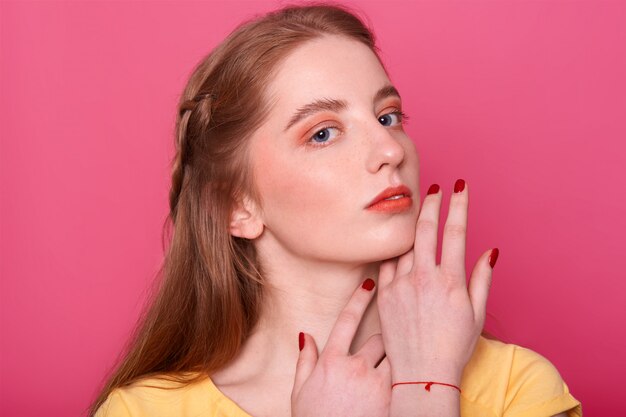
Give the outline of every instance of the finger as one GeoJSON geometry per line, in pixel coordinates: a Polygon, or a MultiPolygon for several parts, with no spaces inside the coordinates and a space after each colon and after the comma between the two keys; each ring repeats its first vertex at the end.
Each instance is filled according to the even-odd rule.
{"type": "Polygon", "coordinates": [[[300,351],[297,363],[293,389],[292,392],[292,398],[298,395],[303,385],[311,374],[317,362],[318,356],[318,351],[315,340],[309,335],[305,333],[301,333],[299,336],[299,343],[302,348],[300,351]]]}
{"type": "Polygon", "coordinates": [[[429,189],[424,201],[417,221],[414,248],[413,271],[429,271],[434,269],[436,265],[437,236],[442,193],[437,184],[433,184],[429,189]]]}
{"type": "Polygon", "coordinates": [[[363,314],[373,297],[375,282],[368,277],[356,290],[338,317],[322,353],[345,355],[349,354],[349,349],[363,314]]]}
{"type": "Polygon", "coordinates": [[[455,191],[451,197],[449,210],[444,229],[442,244],[441,271],[448,277],[460,284],[466,285],[465,260],[468,201],[468,187],[464,180],[460,179],[455,182],[455,191]]]}
{"type": "Polygon", "coordinates": [[[395,276],[397,267],[398,260],[397,256],[384,261],[380,265],[379,270],[378,283],[379,291],[389,285],[393,280],[395,276]]]}
{"type": "Polygon", "coordinates": [[[497,259],[499,252],[497,248],[484,253],[476,264],[472,272],[469,285],[469,295],[474,313],[475,320],[482,330],[485,321],[487,300],[492,280],[492,274],[493,270],[490,264],[495,265],[495,260],[497,259]],[[489,262],[491,257],[491,264],[489,262]]]}
{"type": "Polygon", "coordinates": [[[412,247],[411,249],[404,254],[399,257],[398,260],[397,268],[396,272],[396,276],[401,276],[406,275],[412,270],[414,261],[414,251],[412,247]]]}
{"type": "Polygon", "coordinates": [[[383,341],[382,334],[378,333],[369,337],[363,346],[353,356],[362,356],[371,367],[375,367],[381,360],[385,356],[385,351],[383,341]]]}

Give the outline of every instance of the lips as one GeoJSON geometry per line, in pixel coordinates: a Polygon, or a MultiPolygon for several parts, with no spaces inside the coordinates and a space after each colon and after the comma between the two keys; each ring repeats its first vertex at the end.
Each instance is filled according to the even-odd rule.
{"type": "Polygon", "coordinates": [[[409,188],[404,185],[394,187],[390,187],[386,189],[376,196],[366,207],[366,209],[386,199],[391,197],[403,195],[406,197],[411,197],[411,192],[409,188]]]}

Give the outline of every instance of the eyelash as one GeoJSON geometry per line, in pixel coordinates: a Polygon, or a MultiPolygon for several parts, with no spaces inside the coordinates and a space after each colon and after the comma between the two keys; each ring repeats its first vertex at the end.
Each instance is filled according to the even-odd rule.
{"type": "MultiPolygon", "coordinates": [[[[333,141],[321,142],[316,142],[313,140],[316,135],[322,131],[333,128],[338,129],[339,127],[335,125],[329,125],[321,128],[317,130],[314,134],[310,136],[306,143],[308,146],[317,147],[324,147],[329,145],[333,141]]],[[[382,115],[379,118],[383,116],[393,114],[397,115],[399,119],[398,124],[403,125],[409,118],[409,116],[403,112],[399,110],[394,110],[396,111],[389,112],[382,115]]]]}

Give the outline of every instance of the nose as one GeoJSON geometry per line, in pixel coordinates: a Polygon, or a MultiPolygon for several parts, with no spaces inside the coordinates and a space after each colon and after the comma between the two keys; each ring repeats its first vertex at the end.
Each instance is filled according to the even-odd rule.
{"type": "Polygon", "coordinates": [[[370,146],[369,153],[367,160],[367,168],[369,172],[375,173],[387,166],[393,170],[405,160],[406,152],[405,148],[394,135],[390,127],[386,127],[377,122],[377,126],[371,127],[369,141],[370,146]]]}

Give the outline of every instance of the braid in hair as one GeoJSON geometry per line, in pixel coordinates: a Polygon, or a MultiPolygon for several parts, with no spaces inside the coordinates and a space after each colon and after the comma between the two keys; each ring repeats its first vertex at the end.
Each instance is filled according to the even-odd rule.
{"type": "Polygon", "coordinates": [[[229,228],[232,212],[239,200],[249,197],[262,208],[262,197],[255,187],[251,138],[272,111],[272,101],[267,89],[281,62],[300,45],[325,34],[344,35],[369,47],[380,60],[372,32],[345,6],[325,5],[298,6],[292,5],[243,22],[197,64],[185,86],[178,104],[174,130],[174,149],[169,196],[170,211],[164,223],[163,244],[165,259],[153,296],[124,355],[88,413],[93,417],[113,392],[147,376],[185,384],[200,381],[230,363],[236,356],[259,320],[265,304],[265,274],[253,240],[234,236],[229,228]]]}
{"type": "Polygon", "coordinates": [[[218,97],[212,93],[202,93],[189,100],[185,100],[180,103],[177,124],[177,132],[175,145],[176,153],[172,169],[172,184],[169,197],[171,219],[175,224],[179,199],[185,185],[185,167],[189,168],[191,161],[193,145],[191,142],[196,139],[196,136],[203,136],[208,130],[208,126],[211,119],[212,102],[218,97]],[[189,133],[189,124],[195,125],[193,129],[189,133]]]}

